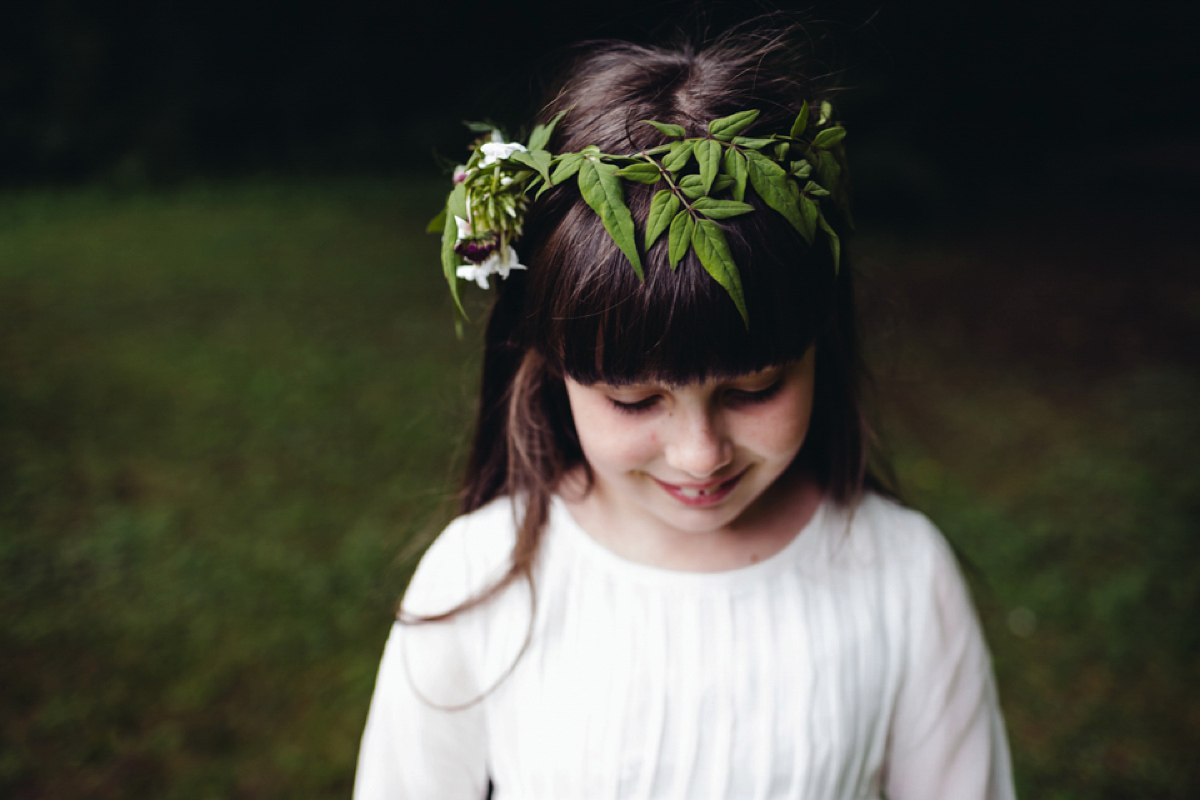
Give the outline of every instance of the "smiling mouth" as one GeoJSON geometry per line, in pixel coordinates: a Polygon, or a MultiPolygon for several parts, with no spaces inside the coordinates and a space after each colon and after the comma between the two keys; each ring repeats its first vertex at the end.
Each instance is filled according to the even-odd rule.
{"type": "Polygon", "coordinates": [[[684,487],[678,487],[677,492],[685,497],[694,498],[710,496],[720,490],[722,484],[706,489],[695,489],[684,487]]]}
{"type": "Polygon", "coordinates": [[[724,481],[705,486],[683,486],[669,483],[655,479],[658,484],[670,495],[686,505],[700,507],[715,505],[724,500],[732,491],[735,486],[745,474],[746,469],[734,476],[724,481]]]}

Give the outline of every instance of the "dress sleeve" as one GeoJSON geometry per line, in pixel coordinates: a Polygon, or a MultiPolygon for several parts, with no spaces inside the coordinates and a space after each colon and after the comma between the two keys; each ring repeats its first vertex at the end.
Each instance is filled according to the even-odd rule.
{"type": "MultiPolygon", "coordinates": [[[[394,625],[384,650],[359,755],[353,799],[357,800],[480,800],[487,795],[486,735],[483,707],[463,640],[464,614],[444,622],[394,625]]],[[[466,597],[465,562],[462,548],[448,530],[435,542],[421,562],[405,595],[403,609],[411,614],[433,614],[448,610],[466,597]]]]}
{"type": "Polygon", "coordinates": [[[924,567],[917,570],[906,667],[890,732],[886,788],[889,800],[1015,800],[1010,758],[988,651],[966,586],[951,551],[940,534],[930,526],[928,532],[934,545],[924,567]]]}

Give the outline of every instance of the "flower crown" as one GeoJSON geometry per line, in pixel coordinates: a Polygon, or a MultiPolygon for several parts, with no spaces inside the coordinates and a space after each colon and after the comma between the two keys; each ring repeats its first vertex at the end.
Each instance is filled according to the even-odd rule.
{"type": "Polygon", "coordinates": [[[665,232],[668,238],[669,265],[675,269],[690,247],[705,270],[728,292],[748,328],[749,322],[740,276],[719,221],[755,210],[744,200],[748,187],[784,218],[811,244],[821,229],[827,235],[837,270],[840,257],[840,239],[828,222],[823,204],[841,198],[843,127],[830,124],[831,106],[822,102],[814,125],[809,126],[809,105],[803,105],[789,132],[760,138],[740,136],[759,116],[759,110],[743,111],[709,122],[707,136],[687,138],[683,127],[644,119],[672,141],[631,155],[606,154],[593,144],[579,151],[553,155],[545,149],[555,126],[567,111],[534,128],[527,143],[506,142],[493,126],[471,125],[491,135],[478,141],[468,162],[454,170],[454,185],[443,212],[429,224],[431,232],[442,232],[442,264],[456,306],[465,318],[456,279],[471,279],[486,289],[491,275],[506,278],[511,270],[524,269],[514,250],[530,201],[550,188],[574,179],[585,202],[593,209],[638,276],[645,279],[634,223],[625,201],[621,180],[666,185],[653,196],[645,228],[644,248],[648,250],[665,232]]]}

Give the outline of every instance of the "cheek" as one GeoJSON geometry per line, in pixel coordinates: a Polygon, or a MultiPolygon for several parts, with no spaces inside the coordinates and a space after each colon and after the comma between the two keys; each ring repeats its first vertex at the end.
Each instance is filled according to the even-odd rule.
{"type": "Polygon", "coordinates": [[[616,468],[627,468],[641,465],[653,459],[659,448],[657,433],[640,429],[636,426],[612,422],[608,424],[592,426],[585,425],[586,431],[580,430],[580,439],[584,455],[593,466],[610,466],[616,468]]]}
{"type": "Polygon", "coordinates": [[[779,404],[753,420],[753,430],[751,434],[758,445],[759,451],[766,455],[790,459],[799,450],[807,435],[811,416],[812,399],[810,393],[799,392],[794,396],[781,399],[779,404]]]}
{"type": "Polygon", "coordinates": [[[585,458],[595,467],[603,468],[607,466],[620,468],[639,465],[652,459],[659,449],[659,436],[655,426],[647,424],[638,417],[623,414],[613,409],[602,399],[584,396],[573,397],[571,403],[576,429],[585,458]]]}

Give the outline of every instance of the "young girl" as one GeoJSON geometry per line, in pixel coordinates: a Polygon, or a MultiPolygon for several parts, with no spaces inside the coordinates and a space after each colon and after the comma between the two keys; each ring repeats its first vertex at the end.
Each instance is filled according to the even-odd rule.
{"type": "Polygon", "coordinates": [[[577,61],[526,145],[488,140],[456,174],[443,250],[450,278],[500,279],[487,331],[480,408],[459,516],[429,548],[412,580],[383,658],[360,755],[355,795],[360,800],[395,798],[743,798],[957,800],[1013,798],[1008,752],[985,644],[952,552],[927,519],[897,503],[870,468],[871,437],[861,408],[851,269],[841,260],[838,233],[845,230],[839,128],[813,86],[798,75],[785,39],[741,36],[696,51],[598,44],[577,61]]]}

